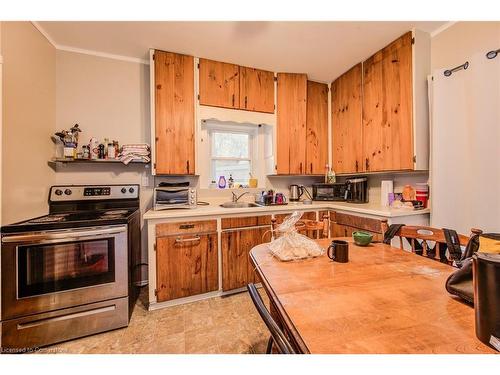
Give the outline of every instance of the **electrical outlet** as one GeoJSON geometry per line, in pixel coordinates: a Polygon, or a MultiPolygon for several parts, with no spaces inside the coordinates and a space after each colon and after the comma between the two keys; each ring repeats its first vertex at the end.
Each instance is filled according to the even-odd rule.
{"type": "Polygon", "coordinates": [[[149,176],[145,174],[145,175],[142,176],[141,181],[141,186],[144,187],[148,187],[150,185],[150,181],[149,176]]]}

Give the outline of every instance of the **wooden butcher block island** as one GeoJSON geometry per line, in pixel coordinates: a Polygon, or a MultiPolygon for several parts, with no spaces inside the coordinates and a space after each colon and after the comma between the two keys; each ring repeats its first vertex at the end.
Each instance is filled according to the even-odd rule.
{"type": "MultiPolygon", "coordinates": [[[[271,312],[289,337],[296,351],[304,353],[492,353],[495,351],[477,340],[474,329],[474,309],[449,295],[444,288],[446,279],[455,269],[447,265],[380,243],[372,244],[366,247],[356,246],[349,238],[349,263],[339,263],[331,261],[326,254],[317,258],[282,263],[270,254],[265,243],[251,250],[250,256],[253,263],[271,302],[271,312]]],[[[325,249],[331,240],[317,240],[325,249]]]]}

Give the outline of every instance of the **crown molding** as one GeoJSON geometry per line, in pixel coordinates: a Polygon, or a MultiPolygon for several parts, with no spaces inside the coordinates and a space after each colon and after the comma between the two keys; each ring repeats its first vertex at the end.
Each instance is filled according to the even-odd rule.
{"type": "Polygon", "coordinates": [[[56,50],[58,50],[76,53],[94,56],[117,60],[142,64],[149,65],[149,60],[120,55],[78,48],[70,46],[58,45],[42,27],[39,23],[35,21],[31,21],[34,27],[53,45],[56,50]]]}
{"type": "Polygon", "coordinates": [[[449,21],[430,33],[431,38],[432,38],[449,28],[457,23],[459,21],[449,21]]]}
{"type": "Polygon", "coordinates": [[[147,65],[149,65],[149,61],[144,59],[136,58],[127,56],[119,55],[90,50],[77,48],[69,46],[57,45],[56,48],[58,50],[69,52],[77,53],[100,57],[117,60],[136,63],[147,65]]]}

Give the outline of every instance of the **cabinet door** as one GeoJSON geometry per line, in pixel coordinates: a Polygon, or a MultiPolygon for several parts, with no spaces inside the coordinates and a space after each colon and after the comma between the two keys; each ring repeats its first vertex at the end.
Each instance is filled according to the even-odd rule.
{"type": "Polygon", "coordinates": [[[222,289],[226,291],[244,287],[251,282],[256,282],[256,277],[253,266],[249,258],[249,253],[252,248],[264,242],[262,237],[266,231],[271,229],[267,227],[256,227],[224,232],[221,233],[222,267],[222,289]]]}
{"type": "Polygon", "coordinates": [[[239,108],[246,110],[259,112],[274,113],[274,73],[267,71],[246,67],[240,66],[239,70],[240,74],[240,85],[239,108]]]}
{"type": "Polygon", "coordinates": [[[237,65],[210,60],[204,59],[199,59],[199,101],[201,105],[229,108],[239,108],[239,66],[237,65]]]}
{"type": "Polygon", "coordinates": [[[306,109],[307,87],[307,74],[278,73],[277,80],[277,174],[305,174],[306,150],[306,109]]]}
{"type": "Polygon", "coordinates": [[[156,242],[157,250],[157,301],[160,302],[215,291],[218,289],[218,264],[217,233],[211,233],[213,234],[169,236],[163,237],[158,237],[156,242]]]}
{"type": "Polygon", "coordinates": [[[306,174],[323,174],[325,171],[325,166],[328,162],[328,85],[322,83],[307,81],[307,104],[306,127],[306,174]]]}
{"type": "Polygon", "coordinates": [[[364,166],[362,148],[363,144],[362,127],[362,93],[361,89],[362,81],[362,64],[359,63],[334,81],[332,84],[331,106],[332,116],[332,151],[333,160],[332,167],[336,173],[351,173],[364,171],[364,166]]]}
{"type": "Polygon", "coordinates": [[[155,73],[155,132],[156,136],[155,159],[157,174],[195,174],[194,112],[194,61],[192,56],[183,55],[161,51],[155,51],[154,55],[155,73]]]}
{"type": "Polygon", "coordinates": [[[412,38],[411,33],[407,33],[365,61],[363,67],[363,134],[365,171],[406,170],[413,169],[412,101],[412,38]]]}

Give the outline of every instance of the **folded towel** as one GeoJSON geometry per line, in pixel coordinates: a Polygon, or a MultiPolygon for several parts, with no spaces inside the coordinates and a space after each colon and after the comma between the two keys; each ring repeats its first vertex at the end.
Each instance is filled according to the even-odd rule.
{"type": "Polygon", "coordinates": [[[123,162],[124,164],[128,164],[133,161],[139,161],[147,163],[150,162],[150,149],[148,144],[126,144],[122,146],[122,150],[118,156],[119,160],[123,162]]]}

